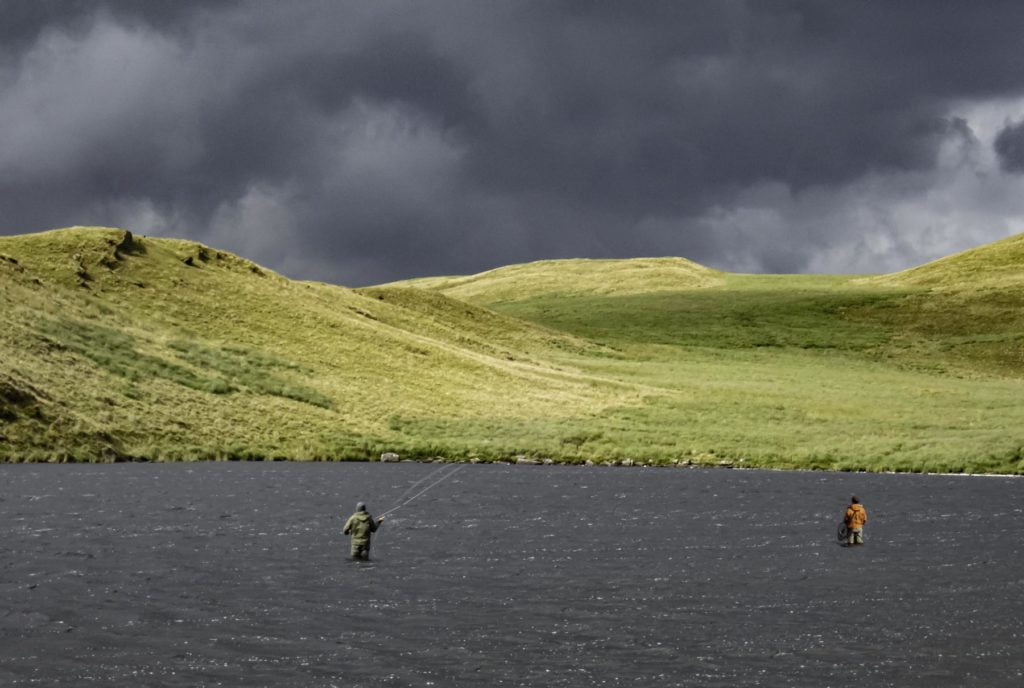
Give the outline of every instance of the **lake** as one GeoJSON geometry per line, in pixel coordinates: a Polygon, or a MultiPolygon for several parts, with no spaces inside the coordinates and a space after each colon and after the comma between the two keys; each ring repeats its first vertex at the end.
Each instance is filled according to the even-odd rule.
{"type": "Polygon", "coordinates": [[[698,687],[781,686],[1018,687],[1024,683],[1024,552],[1020,536],[1024,483],[1016,478],[663,468],[479,465],[455,466],[411,463],[206,463],[202,464],[0,465],[0,686],[689,686],[698,687]],[[351,562],[341,525],[360,499],[377,515],[429,487],[428,491],[391,513],[374,538],[371,562],[351,562]],[[835,530],[851,495],[858,494],[870,514],[863,548],[838,547],[835,530]]]}

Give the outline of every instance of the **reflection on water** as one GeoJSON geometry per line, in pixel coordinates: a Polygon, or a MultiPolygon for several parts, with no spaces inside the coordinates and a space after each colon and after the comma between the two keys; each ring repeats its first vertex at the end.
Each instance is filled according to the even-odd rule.
{"type": "Polygon", "coordinates": [[[273,464],[0,466],[0,685],[9,686],[672,686],[1021,686],[1024,679],[1024,552],[1018,534],[1024,481],[999,478],[592,467],[468,466],[390,514],[374,540],[371,563],[349,562],[340,526],[359,500],[380,514],[420,491],[436,466],[415,464],[273,464]],[[834,542],[835,525],[853,492],[861,497],[870,514],[864,548],[844,549],[834,542]]]}

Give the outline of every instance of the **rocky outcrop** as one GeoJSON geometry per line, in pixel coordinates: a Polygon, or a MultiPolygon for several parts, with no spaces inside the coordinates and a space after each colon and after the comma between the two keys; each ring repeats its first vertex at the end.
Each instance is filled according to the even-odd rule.
{"type": "Polygon", "coordinates": [[[41,412],[39,408],[39,398],[42,394],[30,386],[15,382],[9,378],[0,378],[0,419],[11,423],[20,417],[41,417],[41,412]]]}

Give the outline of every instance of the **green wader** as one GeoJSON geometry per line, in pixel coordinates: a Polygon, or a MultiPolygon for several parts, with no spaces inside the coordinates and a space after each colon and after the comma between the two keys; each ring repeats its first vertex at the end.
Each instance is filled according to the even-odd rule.
{"type": "Polygon", "coordinates": [[[344,534],[351,535],[351,558],[369,560],[371,534],[377,530],[379,524],[365,511],[358,511],[347,520],[343,529],[344,534]]]}

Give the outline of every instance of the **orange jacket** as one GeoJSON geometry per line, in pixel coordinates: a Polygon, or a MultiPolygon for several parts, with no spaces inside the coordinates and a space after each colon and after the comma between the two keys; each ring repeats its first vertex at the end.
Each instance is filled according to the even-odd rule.
{"type": "Polygon", "coordinates": [[[863,527],[867,520],[867,514],[865,508],[859,503],[857,504],[851,504],[846,511],[845,516],[845,525],[850,529],[863,527]]]}

